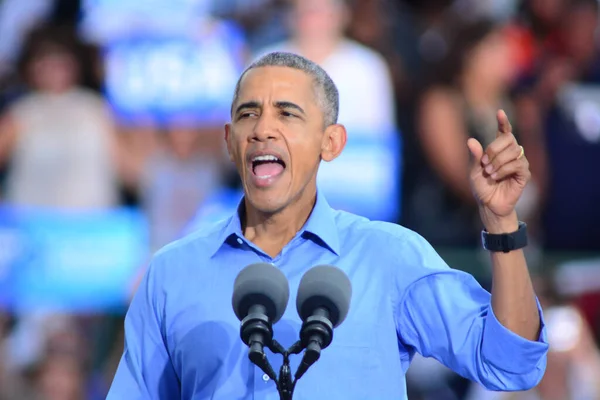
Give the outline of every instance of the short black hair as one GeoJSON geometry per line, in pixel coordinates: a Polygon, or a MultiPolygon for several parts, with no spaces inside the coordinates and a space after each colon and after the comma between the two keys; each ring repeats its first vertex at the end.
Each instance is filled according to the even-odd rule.
{"type": "Polygon", "coordinates": [[[331,78],[324,69],[314,62],[300,55],[288,52],[272,52],[263,56],[247,67],[238,80],[236,85],[231,107],[231,114],[238,97],[242,80],[246,73],[252,69],[261,67],[274,66],[278,66],[290,68],[302,71],[309,75],[313,79],[317,97],[323,112],[325,126],[336,124],[338,119],[339,111],[339,95],[337,87],[331,78]]]}

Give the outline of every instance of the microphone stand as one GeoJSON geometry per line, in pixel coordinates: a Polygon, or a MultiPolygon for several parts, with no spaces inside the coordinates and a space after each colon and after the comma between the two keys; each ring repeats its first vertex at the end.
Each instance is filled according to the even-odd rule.
{"type": "Polygon", "coordinates": [[[300,334],[301,338],[287,350],[279,343],[272,338],[272,329],[270,324],[255,314],[251,314],[243,321],[241,333],[242,338],[249,337],[243,341],[249,344],[249,359],[271,378],[275,383],[281,400],[291,400],[296,383],[304,374],[320,357],[321,350],[331,344],[333,333],[333,327],[328,318],[328,312],[324,309],[320,309],[318,313],[308,318],[304,323],[300,334]],[[268,348],[275,354],[280,354],[284,357],[278,379],[263,350],[263,346],[268,348]],[[302,360],[292,379],[289,356],[293,354],[299,354],[305,350],[302,360]]]}
{"type": "Polygon", "coordinates": [[[279,378],[276,382],[277,389],[281,400],[291,400],[296,383],[299,378],[298,372],[293,380],[290,366],[289,357],[292,354],[299,354],[303,349],[301,342],[299,341],[293,344],[289,349],[285,350],[283,346],[275,340],[273,340],[269,349],[274,353],[283,355],[283,363],[280,369],[279,378]]]}

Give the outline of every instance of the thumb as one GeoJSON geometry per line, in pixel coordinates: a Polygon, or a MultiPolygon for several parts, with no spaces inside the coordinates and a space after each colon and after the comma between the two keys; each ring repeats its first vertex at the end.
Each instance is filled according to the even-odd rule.
{"type": "Polygon", "coordinates": [[[484,151],[482,146],[478,140],[473,138],[471,138],[467,140],[467,145],[469,149],[472,156],[473,164],[474,165],[480,165],[481,161],[481,159],[483,156],[484,151]]]}

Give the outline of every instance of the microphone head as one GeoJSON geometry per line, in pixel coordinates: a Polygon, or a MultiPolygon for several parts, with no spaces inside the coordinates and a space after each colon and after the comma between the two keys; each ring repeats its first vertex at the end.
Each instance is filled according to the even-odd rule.
{"type": "Polygon", "coordinates": [[[303,322],[310,317],[317,308],[322,307],[327,309],[330,314],[330,320],[334,328],[340,325],[346,317],[349,309],[352,293],[352,289],[350,281],[346,274],[339,268],[327,265],[321,265],[313,268],[306,272],[300,281],[296,304],[298,313],[303,322]]]}
{"type": "Polygon", "coordinates": [[[235,280],[232,301],[232,305],[237,318],[241,321],[248,315],[250,307],[254,305],[263,305],[266,309],[266,314],[272,324],[278,322],[285,312],[289,298],[289,285],[287,279],[281,271],[273,265],[266,263],[256,263],[245,267],[238,275],[235,280]]]}

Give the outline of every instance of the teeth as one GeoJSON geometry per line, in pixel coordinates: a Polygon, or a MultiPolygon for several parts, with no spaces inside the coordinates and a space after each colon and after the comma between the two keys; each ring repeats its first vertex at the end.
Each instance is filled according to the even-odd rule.
{"type": "Polygon", "coordinates": [[[257,161],[277,161],[279,160],[276,156],[272,155],[262,155],[260,156],[254,157],[252,161],[254,162],[257,161]]]}

